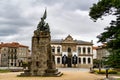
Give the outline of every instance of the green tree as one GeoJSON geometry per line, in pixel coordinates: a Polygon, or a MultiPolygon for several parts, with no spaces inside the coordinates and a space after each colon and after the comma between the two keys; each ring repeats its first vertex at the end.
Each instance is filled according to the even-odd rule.
{"type": "Polygon", "coordinates": [[[120,68],[120,53],[114,50],[115,51],[112,51],[110,55],[108,57],[105,62],[106,65],[109,65],[115,68],[120,68]]]}
{"type": "Polygon", "coordinates": [[[28,63],[27,62],[23,62],[22,65],[23,68],[25,69],[28,65],[28,63]]]}
{"type": "Polygon", "coordinates": [[[103,42],[107,43],[107,48],[111,49],[110,52],[112,52],[110,56],[109,56],[107,60],[107,64],[111,65],[113,67],[120,68],[120,64],[118,65],[116,64],[120,63],[120,0],[99,0],[98,3],[94,4],[93,5],[90,9],[89,16],[90,14],[91,19],[94,19],[92,20],[97,21],[98,18],[103,18],[101,17],[111,15],[116,16],[116,20],[112,20],[110,24],[111,25],[105,28],[105,32],[102,33],[98,36],[97,36],[99,40],[98,42],[103,42]]]}
{"type": "Polygon", "coordinates": [[[97,59],[93,59],[93,67],[98,67],[99,65],[99,60],[97,59]]]}

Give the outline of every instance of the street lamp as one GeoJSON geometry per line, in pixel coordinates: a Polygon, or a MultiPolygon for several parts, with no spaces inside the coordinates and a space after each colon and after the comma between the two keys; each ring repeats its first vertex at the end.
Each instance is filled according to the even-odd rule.
{"type": "Polygon", "coordinates": [[[106,68],[106,79],[108,79],[108,75],[109,73],[108,72],[109,68],[106,68]]]}

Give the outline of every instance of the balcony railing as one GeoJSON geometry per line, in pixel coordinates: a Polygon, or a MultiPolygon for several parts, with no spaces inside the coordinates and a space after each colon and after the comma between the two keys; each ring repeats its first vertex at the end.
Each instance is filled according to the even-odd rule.
{"type": "Polygon", "coordinates": [[[77,56],[93,56],[93,54],[80,54],[77,56]]]}

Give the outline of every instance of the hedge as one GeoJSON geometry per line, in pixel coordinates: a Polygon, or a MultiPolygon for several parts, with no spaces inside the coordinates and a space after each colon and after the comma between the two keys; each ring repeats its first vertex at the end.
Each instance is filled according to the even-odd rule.
{"type": "MultiPolygon", "coordinates": [[[[106,74],[106,70],[101,70],[101,72],[98,71],[100,70],[94,70],[95,73],[100,74],[106,74]]],[[[117,71],[115,70],[110,69],[109,71],[108,69],[108,73],[111,74],[117,74],[117,71]]]]}

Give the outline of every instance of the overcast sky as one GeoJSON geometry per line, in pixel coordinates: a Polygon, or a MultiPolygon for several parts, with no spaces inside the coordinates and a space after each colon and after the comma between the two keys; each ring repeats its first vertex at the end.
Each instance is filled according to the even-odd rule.
{"type": "Polygon", "coordinates": [[[75,39],[87,41],[89,41],[93,40],[95,45],[97,45],[97,40],[96,36],[103,32],[105,27],[109,25],[111,18],[112,17],[108,17],[103,20],[98,20],[97,22],[93,22],[90,18],[88,14],[89,14],[89,9],[92,5],[92,4],[97,2],[99,0],[0,0],[0,42],[18,42],[25,45],[30,46],[31,46],[31,39],[33,35],[33,31],[37,28],[37,24],[38,24],[44,12],[45,8],[47,8],[47,17],[46,22],[49,23],[50,27],[51,35],[52,39],[63,39],[68,35],[70,34],[75,39]]]}

